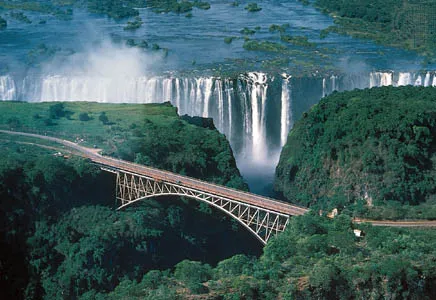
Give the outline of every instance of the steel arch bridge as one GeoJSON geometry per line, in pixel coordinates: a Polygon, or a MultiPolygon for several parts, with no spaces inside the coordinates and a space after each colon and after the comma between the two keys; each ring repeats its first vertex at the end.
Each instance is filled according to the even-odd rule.
{"type": "Polygon", "coordinates": [[[309,209],[273,199],[211,183],[170,172],[106,156],[99,154],[101,150],[86,147],[70,141],[58,138],[29,133],[0,130],[1,133],[25,136],[49,141],[60,144],[71,150],[72,154],[88,159],[103,170],[116,174],[116,197],[119,210],[141,200],[153,197],[167,195],[184,196],[204,202],[220,210],[234,218],[259,239],[264,245],[273,236],[285,230],[291,216],[304,215],[309,209]]]}
{"type": "Polygon", "coordinates": [[[162,180],[157,180],[151,177],[117,169],[105,166],[101,166],[101,170],[116,174],[116,194],[117,210],[122,209],[132,204],[145,199],[161,196],[182,196],[204,202],[237,220],[241,225],[254,235],[265,245],[272,236],[284,231],[289,221],[290,215],[263,208],[223,196],[207,192],[194,188],[183,186],[180,181],[175,183],[162,180]]]}
{"type": "MultiPolygon", "coordinates": [[[[31,137],[60,144],[69,149],[70,153],[87,159],[99,166],[103,170],[116,174],[116,199],[120,209],[144,199],[158,196],[169,195],[184,196],[204,202],[224,212],[237,220],[248,230],[252,233],[264,244],[273,236],[285,230],[291,216],[305,215],[308,209],[277,200],[238,190],[169,172],[106,156],[99,154],[100,150],[86,147],[63,139],[31,133],[0,130],[0,133],[31,137]]],[[[413,228],[436,227],[436,221],[432,220],[397,221],[354,219],[354,223],[370,223],[376,226],[405,227],[413,228]]],[[[52,146],[30,143],[33,145],[45,148],[61,150],[52,146]]]]}

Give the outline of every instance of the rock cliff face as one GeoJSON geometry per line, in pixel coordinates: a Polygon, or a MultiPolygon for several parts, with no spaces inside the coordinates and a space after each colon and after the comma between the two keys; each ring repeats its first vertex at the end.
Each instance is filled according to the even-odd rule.
{"type": "Polygon", "coordinates": [[[417,204],[436,199],[436,88],[418,88],[409,86],[395,88],[391,87],[375,88],[349,92],[335,93],[323,99],[308,112],[295,125],[289,134],[287,142],[282,151],[280,160],[276,170],[275,189],[283,194],[287,200],[309,206],[316,205],[321,208],[344,207],[352,205],[381,205],[387,200],[396,201],[400,204],[417,204]]]}

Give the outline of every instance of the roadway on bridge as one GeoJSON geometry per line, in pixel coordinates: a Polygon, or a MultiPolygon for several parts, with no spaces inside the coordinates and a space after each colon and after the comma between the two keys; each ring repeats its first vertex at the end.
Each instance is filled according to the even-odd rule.
{"type": "Polygon", "coordinates": [[[88,159],[103,166],[130,172],[139,175],[150,177],[156,180],[164,181],[210,193],[214,195],[224,197],[272,211],[292,216],[302,215],[306,213],[308,209],[284,202],[250,193],[237,190],[227,187],[203,181],[190,177],[141,165],[126,161],[105,156],[99,154],[100,150],[86,147],[80,145],[69,141],[53,137],[29,133],[0,130],[2,133],[18,135],[41,139],[61,144],[71,149],[75,150],[75,154],[88,159]]]}
{"type": "MultiPolygon", "coordinates": [[[[150,177],[156,180],[161,180],[210,193],[219,196],[225,197],[262,208],[292,216],[304,215],[309,209],[270,198],[250,193],[237,190],[223,186],[202,181],[197,179],[158,169],[145,166],[122,160],[101,155],[99,149],[88,148],[73,142],[53,137],[29,133],[4,130],[0,130],[0,133],[24,136],[33,138],[46,140],[63,145],[68,148],[73,149],[76,155],[87,158],[96,163],[111,168],[127,171],[136,174],[150,177]]],[[[436,221],[425,220],[407,221],[383,221],[363,219],[355,219],[355,223],[371,223],[375,226],[406,227],[436,227],[436,221]]]]}

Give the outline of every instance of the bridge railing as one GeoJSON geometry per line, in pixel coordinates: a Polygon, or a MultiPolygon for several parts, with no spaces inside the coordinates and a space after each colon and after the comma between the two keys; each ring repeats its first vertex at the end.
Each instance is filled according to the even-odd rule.
{"type": "Polygon", "coordinates": [[[114,168],[114,165],[121,170],[127,170],[138,175],[147,175],[157,180],[161,180],[176,184],[181,184],[185,186],[192,187],[212,193],[234,198],[235,198],[235,195],[239,195],[238,199],[257,205],[265,206],[276,211],[281,212],[285,210],[292,215],[300,215],[306,213],[308,209],[297,206],[281,201],[267,197],[261,196],[247,192],[243,192],[232,188],[211,183],[198,179],[166,171],[121,160],[96,154],[93,154],[94,160],[104,165],[107,165],[106,160],[114,163],[108,165],[114,168]]]}

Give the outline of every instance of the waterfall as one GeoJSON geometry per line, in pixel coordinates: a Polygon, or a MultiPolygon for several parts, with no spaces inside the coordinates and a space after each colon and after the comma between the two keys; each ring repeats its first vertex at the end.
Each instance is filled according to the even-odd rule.
{"type": "Polygon", "coordinates": [[[431,76],[430,72],[427,72],[424,80],[424,86],[427,87],[430,85],[430,80],[431,76]]]}
{"type": "Polygon", "coordinates": [[[251,106],[250,105],[248,96],[243,85],[244,81],[238,80],[238,95],[240,95],[240,99],[241,111],[244,112],[242,121],[243,119],[242,125],[244,137],[242,141],[243,143],[243,149],[247,149],[249,146],[249,142],[251,145],[250,139],[252,135],[252,121],[250,115],[251,106]]]}
{"type": "Polygon", "coordinates": [[[326,80],[324,77],[322,80],[322,97],[325,97],[327,95],[326,86],[326,80]]]}
{"type": "Polygon", "coordinates": [[[379,80],[378,79],[379,77],[378,76],[379,72],[374,72],[370,73],[370,80],[369,87],[371,88],[376,86],[376,84],[379,80]]]}
{"type": "Polygon", "coordinates": [[[195,88],[193,88],[193,90],[195,89],[195,97],[193,98],[194,102],[193,107],[194,109],[192,113],[194,115],[201,116],[207,116],[207,114],[203,115],[204,111],[203,112],[204,102],[206,100],[204,97],[202,88],[203,82],[203,78],[196,78],[194,84],[195,88]]]}
{"type": "MultiPolygon", "coordinates": [[[[266,74],[252,72],[247,75],[239,76],[233,79],[208,76],[200,77],[183,77],[172,75],[110,78],[104,77],[89,77],[77,75],[70,76],[64,75],[29,76],[19,80],[10,75],[0,76],[0,100],[52,101],[86,101],[111,102],[148,103],[170,101],[182,111],[193,113],[204,117],[213,115],[212,110],[220,109],[218,115],[223,123],[233,112],[229,111],[229,99],[247,91],[233,91],[233,84],[238,85],[241,80],[256,81],[256,85],[264,84],[252,78],[262,78],[266,74]]],[[[335,90],[339,91],[370,87],[415,85],[420,86],[436,86],[436,77],[434,72],[417,73],[409,72],[392,72],[374,72],[355,75],[333,75],[319,79],[311,89],[322,89],[321,97],[327,95],[335,90]]],[[[298,90],[298,95],[308,92],[304,86],[302,91],[298,90]]]]}
{"type": "Polygon", "coordinates": [[[403,72],[399,73],[399,77],[398,79],[397,86],[401,86],[410,85],[412,84],[412,80],[411,75],[410,73],[401,73],[403,72]]]}
{"type": "Polygon", "coordinates": [[[16,99],[16,88],[14,80],[9,76],[0,76],[0,100],[12,100],[16,99]]]}
{"type": "Polygon", "coordinates": [[[283,79],[282,83],[281,100],[281,141],[280,145],[283,147],[285,145],[287,138],[288,132],[290,129],[290,123],[292,111],[290,107],[291,103],[289,88],[288,89],[289,79],[292,77],[285,74],[282,74],[283,79]]]}
{"type": "Polygon", "coordinates": [[[233,120],[232,115],[232,101],[233,103],[232,96],[233,92],[232,81],[226,79],[225,82],[225,91],[227,96],[228,114],[228,120],[227,125],[228,123],[227,133],[226,133],[229,140],[230,141],[232,141],[232,124],[233,120]]]}
{"type": "Polygon", "coordinates": [[[251,102],[252,120],[252,155],[254,160],[261,162],[265,160],[266,156],[265,114],[266,110],[266,95],[268,86],[267,81],[267,76],[263,73],[259,73],[251,72],[247,74],[250,80],[249,85],[249,93],[251,102]]]}
{"type": "Polygon", "coordinates": [[[183,114],[196,114],[196,105],[195,107],[196,101],[195,103],[196,97],[196,79],[194,79],[190,78],[186,79],[186,85],[182,88],[185,89],[187,94],[185,99],[189,99],[189,101],[186,101],[185,106],[185,110],[183,114]]]}
{"type": "Polygon", "coordinates": [[[181,92],[180,83],[180,79],[176,78],[175,81],[175,85],[176,97],[174,101],[175,101],[175,105],[178,109],[180,113],[181,107],[181,92]]]}
{"type": "Polygon", "coordinates": [[[393,73],[389,72],[373,72],[371,73],[370,74],[370,88],[374,87],[387,86],[391,86],[393,83],[393,73]]]}
{"type": "MultiPolygon", "coordinates": [[[[188,78],[184,78],[183,80],[183,84],[184,98],[182,99],[188,99],[189,93],[189,80],[188,78]]],[[[181,114],[185,114],[187,110],[188,104],[189,104],[187,101],[182,104],[184,105],[180,107],[181,113],[181,114]]]]}
{"type": "Polygon", "coordinates": [[[333,75],[330,77],[331,83],[331,92],[335,91],[339,91],[339,89],[337,85],[337,76],[333,75]]]}
{"type": "Polygon", "coordinates": [[[163,80],[163,94],[162,99],[164,102],[171,101],[173,100],[172,87],[172,78],[166,78],[164,79],[163,80]]]}
{"type": "Polygon", "coordinates": [[[218,104],[217,119],[218,123],[217,126],[220,130],[221,129],[223,128],[224,112],[223,93],[222,81],[221,79],[217,79],[215,82],[215,93],[217,96],[217,106],[218,104]]]}
{"type": "Polygon", "coordinates": [[[391,86],[393,82],[393,74],[391,73],[382,73],[381,76],[380,86],[391,86]]]}
{"type": "Polygon", "coordinates": [[[209,106],[212,93],[213,79],[211,78],[205,78],[204,81],[204,101],[202,117],[209,117],[209,106]]]}

